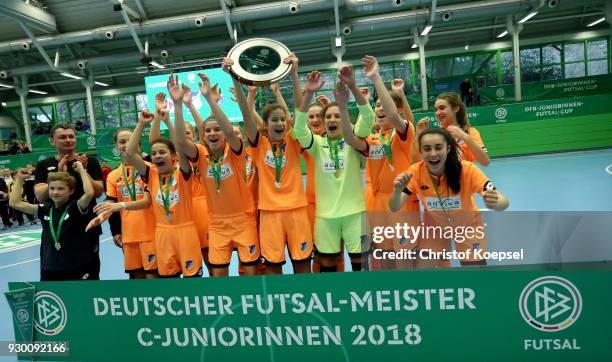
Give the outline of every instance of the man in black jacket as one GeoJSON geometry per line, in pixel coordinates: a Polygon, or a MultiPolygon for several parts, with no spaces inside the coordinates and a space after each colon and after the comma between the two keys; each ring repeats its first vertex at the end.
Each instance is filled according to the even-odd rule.
{"type": "MultiPolygon", "coordinates": [[[[90,204],[90,208],[91,218],[95,217],[91,209],[95,204],[95,198],[99,197],[103,192],[102,172],[99,164],[96,158],[78,154],[75,152],[76,146],[76,133],[72,126],[64,124],[58,124],[53,127],[50,134],[50,141],[59,153],[52,158],[48,158],[39,162],[36,167],[35,173],[34,190],[36,197],[39,202],[44,202],[49,198],[48,191],[47,177],[50,172],[64,171],[69,173],[74,176],[77,182],[72,198],[75,200],[79,199],[84,193],[82,183],[79,176],[73,169],[72,165],[78,160],[83,164],[92,182],[95,197],[90,204]]],[[[94,232],[88,233],[90,235],[91,253],[91,264],[88,271],[91,279],[99,279],[100,262],[99,257],[99,237],[102,233],[102,229],[98,226],[94,232]]]]}

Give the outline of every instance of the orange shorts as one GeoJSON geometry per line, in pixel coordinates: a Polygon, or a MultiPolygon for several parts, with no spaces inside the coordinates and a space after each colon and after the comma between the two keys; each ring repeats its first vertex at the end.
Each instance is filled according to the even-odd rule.
{"type": "Polygon", "coordinates": [[[151,241],[136,242],[124,243],[122,249],[123,249],[125,269],[126,273],[129,272],[143,269],[147,271],[152,271],[157,269],[157,262],[155,242],[151,240],[151,241]]]}
{"type": "Polygon", "coordinates": [[[308,214],[308,218],[310,223],[311,234],[314,234],[314,225],[316,214],[316,203],[309,203],[307,207],[308,214]]]}
{"type": "Polygon", "coordinates": [[[197,197],[193,199],[192,215],[198,234],[201,248],[208,248],[208,212],[206,198],[204,197],[197,197]]]}
{"type": "Polygon", "coordinates": [[[158,265],[158,271],[161,276],[169,276],[181,273],[185,276],[194,276],[202,274],[202,257],[196,228],[194,222],[189,222],[184,224],[174,225],[157,224],[155,236],[155,246],[157,251],[158,265]]]}
{"type": "Polygon", "coordinates": [[[238,250],[239,260],[243,263],[249,263],[258,261],[260,256],[260,250],[257,232],[257,226],[256,219],[254,214],[243,214],[238,216],[226,217],[221,217],[211,216],[209,220],[209,262],[212,266],[223,267],[229,265],[234,247],[238,250]]]}
{"type": "Polygon", "coordinates": [[[303,224],[308,218],[308,207],[304,206],[296,209],[277,211],[262,210],[260,216],[260,236],[261,254],[266,261],[272,263],[285,263],[285,244],[292,260],[297,261],[309,259],[312,253],[313,247],[312,235],[310,226],[303,224]]]}

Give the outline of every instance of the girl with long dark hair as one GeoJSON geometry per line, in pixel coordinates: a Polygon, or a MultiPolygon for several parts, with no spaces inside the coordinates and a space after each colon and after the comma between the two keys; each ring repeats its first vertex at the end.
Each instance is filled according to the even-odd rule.
{"type": "MultiPolygon", "coordinates": [[[[459,227],[482,227],[483,223],[473,194],[482,194],[487,209],[502,211],[509,206],[508,200],[501,192],[497,191],[486,175],[473,163],[459,158],[458,151],[459,147],[453,137],[446,131],[440,128],[431,128],[419,133],[418,144],[422,161],[414,164],[407,171],[400,174],[394,181],[394,189],[389,204],[390,211],[397,212],[411,195],[416,193],[425,208],[424,226],[438,226],[442,228],[450,227],[457,231],[459,227]]],[[[460,260],[462,265],[471,264],[483,264],[484,261],[474,257],[473,249],[486,249],[486,240],[483,234],[461,237],[448,237],[434,234],[430,237],[421,237],[415,249],[419,256],[425,255],[420,251],[433,252],[450,251],[452,247],[449,243],[454,240],[456,251],[465,251],[469,249],[472,257],[460,260]]],[[[450,266],[448,258],[435,261],[435,266],[450,266]]],[[[417,267],[429,265],[417,258],[417,267]]]]}

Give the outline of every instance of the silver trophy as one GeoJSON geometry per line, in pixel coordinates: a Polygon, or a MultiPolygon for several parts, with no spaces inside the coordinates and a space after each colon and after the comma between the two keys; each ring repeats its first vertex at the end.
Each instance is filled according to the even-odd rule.
{"type": "Polygon", "coordinates": [[[260,86],[265,86],[279,81],[289,73],[292,64],[284,64],[283,59],[290,55],[290,50],[283,44],[275,40],[264,38],[253,38],[241,42],[235,45],[229,52],[227,56],[234,61],[230,71],[235,78],[242,83],[249,85],[260,86]]]}

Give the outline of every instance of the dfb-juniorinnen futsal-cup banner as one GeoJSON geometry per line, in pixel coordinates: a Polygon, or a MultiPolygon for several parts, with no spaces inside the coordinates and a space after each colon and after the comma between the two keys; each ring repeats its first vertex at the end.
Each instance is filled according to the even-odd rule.
{"type": "MultiPolygon", "coordinates": [[[[225,278],[44,283],[35,283],[35,341],[64,341],[68,343],[67,355],[45,359],[101,361],[363,361],[383,360],[558,361],[601,361],[610,359],[609,336],[603,329],[612,324],[612,314],[608,312],[612,301],[612,275],[608,266],[603,270],[575,271],[518,271],[510,267],[506,271],[474,270],[393,271],[225,278]]],[[[10,288],[18,288],[21,283],[10,283],[10,288]]]]}
{"type": "MultiPolygon", "coordinates": [[[[588,116],[609,113],[611,109],[606,105],[610,97],[607,95],[598,95],[594,96],[589,96],[531,102],[502,104],[503,105],[468,108],[468,117],[471,125],[476,126],[491,125],[503,123],[508,123],[529,122],[538,120],[557,119],[571,117],[588,116]]],[[[430,117],[430,122],[438,122],[435,118],[434,112],[426,112],[422,113],[415,113],[413,118],[418,119],[426,116],[430,117]]]]}
{"type": "MultiPolygon", "coordinates": [[[[529,82],[522,83],[521,92],[521,96],[524,101],[538,100],[550,98],[564,98],[578,96],[592,95],[612,92],[612,76],[606,75],[583,77],[571,79],[529,82]]],[[[515,95],[514,84],[486,87],[480,89],[481,101],[484,104],[492,104],[506,102],[513,102],[515,95]]]]}

